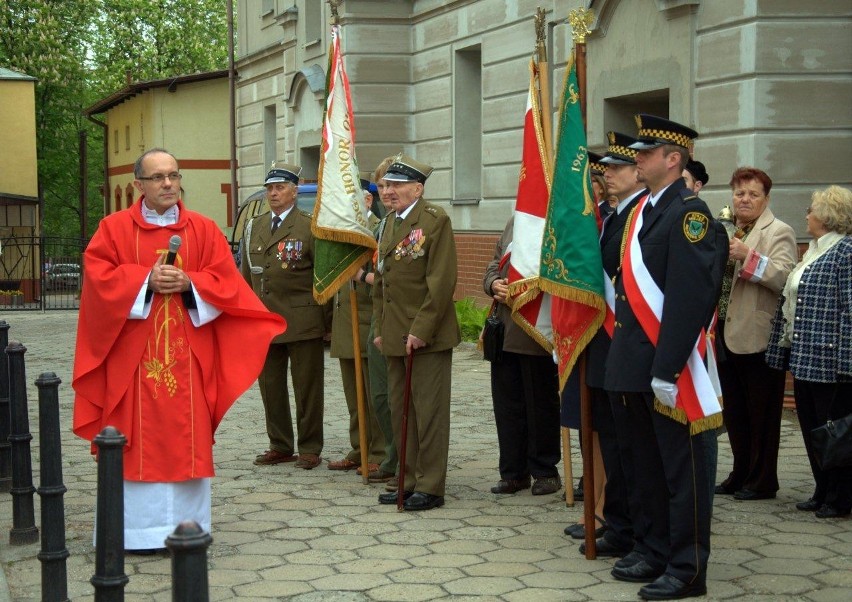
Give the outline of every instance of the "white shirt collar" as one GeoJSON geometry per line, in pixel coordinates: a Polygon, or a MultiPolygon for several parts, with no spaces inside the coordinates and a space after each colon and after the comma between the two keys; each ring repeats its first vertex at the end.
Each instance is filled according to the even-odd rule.
{"type": "Polygon", "coordinates": [[[271,212],[272,214],[272,218],[276,217],[277,215],[280,219],[282,223],[283,222],[295,206],[295,205],[296,204],[292,205],[287,209],[283,211],[279,214],[274,213],[276,212],[271,212]]]}
{"type": "Polygon", "coordinates": [[[152,225],[165,226],[176,224],[179,219],[179,210],[177,204],[176,204],[169,208],[162,214],[157,213],[156,211],[148,208],[143,198],[141,205],[142,218],[147,223],[152,225]]]}
{"type": "Polygon", "coordinates": [[[616,208],[616,212],[620,215],[624,208],[637,197],[637,196],[643,192],[643,189],[640,189],[623,200],[619,202],[616,208]]]}
{"type": "Polygon", "coordinates": [[[651,194],[648,201],[652,206],[656,206],[657,202],[662,195],[671,185],[671,183],[666,186],[655,194],[651,194]]]}
{"type": "Polygon", "coordinates": [[[410,205],[400,213],[396,215],[404,220],[407,216],[419,201],[420,199],[418,198],[410,205]]]}

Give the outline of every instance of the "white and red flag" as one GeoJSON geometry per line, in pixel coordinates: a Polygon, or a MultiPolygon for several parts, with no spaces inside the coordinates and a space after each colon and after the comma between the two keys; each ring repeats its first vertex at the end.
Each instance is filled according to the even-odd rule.
{"type": "Polygon", "coordinates": [[[514,217],[513,238],[508,275],[510,296],[513,300],[512,317],[530,336],[549,352],[553,349],[553,337],[550,296],[539,288],[540,259],[551,181],[550,166],[544,141],[541,110],[538,94],[538,71],[535,62],[530,60],[530,84],[525,116],[522,158],[514,217]]]}

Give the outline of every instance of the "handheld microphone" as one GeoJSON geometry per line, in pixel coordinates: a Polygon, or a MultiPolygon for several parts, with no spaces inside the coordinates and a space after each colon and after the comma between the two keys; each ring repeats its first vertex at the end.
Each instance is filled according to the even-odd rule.
{"type": "Polygon", "coordinates": [[[165,260],[165,264],[170,265],[174,265],[175,258],[178,251],[182,243],[182,238],[178,235],[173,235],[169,240],[168,252],[165,260]]]}

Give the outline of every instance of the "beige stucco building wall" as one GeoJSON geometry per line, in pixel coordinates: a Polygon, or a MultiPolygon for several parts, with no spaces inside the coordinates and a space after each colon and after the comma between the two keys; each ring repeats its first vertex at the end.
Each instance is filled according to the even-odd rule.
{"type": "Polygon", "coordinates": [[[132,188],[134,163],[141,153],[153,147],[164,147],[177,157],[182,175],[183,201],[187,207],[210,217],[225,230],[231,225],[233,215],[229,203],[230,179],[229,154],[228,79],[225,74],[211,79],[182,82],[170,87],[167,83],[138,83],[125,94],[106,103],[109,107],[100,111],[96,105],[93,115],[103,111],[108,128],[108,161],[110,200],[106,214],[128,206],[140,195],[132,188]]]}
{"type": "Polygon", "coordinates": [[[23,292],[22,300],[31,301],[35,292],[34,285],[39,273],[38,249],[30,243],[40,235],[36,133],[35,88],[36,78],[0,67],[0,290],[23,292]]]}
{"type": "MultiPolygon", "coordinates": [[[[852,180],[848,167],[852,143],[852,0],[593,0],[395,0],[346,0],[341,9],[344,51],[355,105],[358,155],[362,171],[370,170],[382,157],[402,150],[436,167],[425,192],[447,209],[457,232],[500,231],[511,211],[516,190],[529,61],[534,45],[533,16],[538,5],[546,10],[553,96],[560,94],[565,62],[571,47],[570,29],[565,22],[569,9],[591,4],[596,16],[588,43],[587,124],[589,147],[601,151],[609,129],[635,133],[634,112],[664,114],[701,132],[694,156],[705,163],[712,179],[704,195],[714,211],[729,201],[728,179],[736,166],[750,164],[766,170],[774,180],[772,207],[806,239],[802,215],[812,189],[834,183],[849,185],[852,180]],[[474,88],[479,93],[475,105],[468,97],[474,88]]],[[[314,178],[329,37],[327,4],[305,0],[239,1],[237,117],[240,197],[245,198],[259,187],[269,160],[276,159],[304,164],[306,178],[314,178]],[[322,13],[319,34],[306,35],[317,10],[322,13]]]]}
{"type": "Polygon", "coordinates": [[[0,147],[2,154],[0,161],[0,193],[36,198],[38,194],[35,115],[35,79],[26,77],[11,79],[0,77],[0,106],[4,107],[0,113],[0,147]]]}

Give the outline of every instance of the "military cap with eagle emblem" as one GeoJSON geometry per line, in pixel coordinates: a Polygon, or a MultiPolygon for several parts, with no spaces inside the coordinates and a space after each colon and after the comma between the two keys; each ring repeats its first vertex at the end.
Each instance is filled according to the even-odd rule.
{"type": "Polygon", "coordinates": [[[426,179],[430,176],[433,170],[431,166],[417,161],[410,157],[400,154],[395,157],[393,162],[388,168],[382,179],[398,182],[414,182],[425,183],[426,179]]]}
{"type": "Polygon", "coordinates": [[[672,144],[691,150],[693,145],[693,141],[698,137],[698,133],[691,128],[664,118],[646,114],[637,114],[635,118],[638,129],[638,141],[629,147],[638,150],[646,150],[653,149],[666,144],[672,144]]]}
{"type": "Polygon", "coordinates": [[[264,185],[287,182],[298,184],[300,175],[302,168],[299,166],[281,163],[273,163],[265,179],[264,185]]]}

